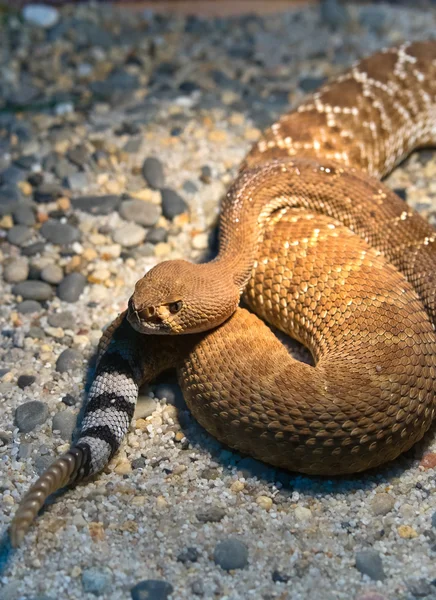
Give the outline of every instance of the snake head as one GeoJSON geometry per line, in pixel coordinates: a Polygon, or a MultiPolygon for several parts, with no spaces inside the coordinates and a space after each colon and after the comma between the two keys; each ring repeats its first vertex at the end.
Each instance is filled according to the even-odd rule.
{"type": "Polygon", "coordinates": [[[214,328],[226,320],[235,310],[239,302],[239,289],[234,285],[226,286],[224,282],[215,277],[209,264],[200,265],[181,260],[172,260],[160,263],[150,270],[136,283],[134,292],[129,301],[127,318],[132,327],[140,333],[169,335],[173,334],[196,333],[214,328]]]}

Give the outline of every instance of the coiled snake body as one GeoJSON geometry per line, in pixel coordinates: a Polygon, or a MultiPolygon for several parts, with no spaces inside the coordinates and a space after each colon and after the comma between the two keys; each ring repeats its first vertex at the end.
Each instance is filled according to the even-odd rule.
{"type": "Polygon", "coordinates": [[[423,436],[435,415],[436,339],[433,326],[436,316],[436,239],[434,229],[378,180],[416,147],[436,142],[436,42],[428,41],[388,49],[365,59],[271,127],[249,154],[222,207],[220,251],[216,261],[199,266],[177,260],[159,264],[138,282],[126,313],[122,314],[103,336],[100,346],[101,356],[78,439],[70,451],[55,462],[28,492],[12,523],[11,538],[16,545],[50,492],[102,469],[119,446],[132,418],[138,387],[169,366],[176,366],[186,400],[194,416],[210,433],[229,446],[276,466],[306,473],[333,475],[361,471],[395,458],[423,436]],[[315,367],[295,361],[259,317],[301,341],[313,354],[315,367]],[[258,316],[238,306],[239,294],[258,316]]]}

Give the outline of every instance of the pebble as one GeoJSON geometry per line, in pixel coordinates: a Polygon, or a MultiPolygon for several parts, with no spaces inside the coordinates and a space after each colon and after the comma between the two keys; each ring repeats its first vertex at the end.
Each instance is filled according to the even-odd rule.
{"type": "Polygon", "coordinates": [[[171,220],[178,215],[188,211],[188,207],[184,200],[178,193],[173,190],[169,188],[165,188],[161,190],[162,198],[162,213],[165,218],[171,220]]]}
{"type": "Polygon", "coordinates": [[[90,568],[82,571],[81,577],[83,589],[85,593],[90,593],[96,596],[100,596],[109,593],[110,585],[110,574],[107,570],[103,571],[97,568],[90,568]]]}
{"type": "Polygon", "coordinates": [[[66,184],[69,189],[73,191],[77,192],[88,186],[89,182],[88,173],[79,171],[71,174],[66,177],[66,184]]]}
{"type": "Polygon", "coordinates": [[[283,583],[287,583],[291,578],[291,576],[280,571],[276,570],[274,570],[272,574],[272,580],[275,582],[283,583]]]}
{"type": "Polygon", "coordinates": [[[25,300],[48,301],[53,295],[53,291],[50,285],[44,282],[38,281],[27,280],[19,283],[13,286],[12,291],[14,295],[21,296],[25,300]]]}
{"type": "Polygon", "coordinates": [[[355,564],[357,569],[363,574],[367,575],[374,580],[384,580],[386,576],[383,567],[382,559],[379,553],[373,550],[364,550],[356,553],[356,560],[355,564]]]}
{"type": "Polygon", "coordinates": [[[169,582],[162,580],[144,580],[135,585],[130,591],[132,600],[167,600],[169,596],[174,592],[173,587],[169,582]]]}
{"type": "Polygon", "coordinates": [[[68,348],[61,353],[56,362],[56,369],[59,373],[63,373],[73,371],[79,368],[83,365],[83,358],[81,354],[77,351],[73,349],[68,348]]]}
{"type": "Polygon", "coordinates": [[[33,208],[27,204],[21,203],[13,210],[13,216],[14,222],[18,225],[22,225],[26,226],[31,227],[36,224],[35,214],[33,208]]]}
{"type": "Polygon", "coordinates": [[[418,537],[418,534],[416,530],[412,527],[408,525],[399,525],[397,529],[399,536],[404,539],[412,539],[418,537]]]}
{"type": "Polygon", "coordinates": [[[295,517],[297,521],[301,522],[310,520],[312,518],[312,514],[311,510],[305,507],[301,506],[297,506],[294,512],[295,517]]]}
{"type": "Polygon", "coordinates": [[[406,584],[407,588],[412,595],[418,598],[421,598],[429,596],[433,594],[435,590],[431,583],[426,580],[422,578],[411,578],[406,580],[406,584]]]}
{"type": "Polygon", "coordinates": [[[214,562],[223,569],[227,571],[237,569],[242,569],[246,567],[248,563],[248,548],[243,542],[236,538],[228,538],[216,544],[214,551],[214,562]]]}
{"type": "Polygon", "coordinates": [[[77,404],[77,400],[74,396],[70,394],[66,394],[62,399],[62,402],[67,406],[73,406],[77,404]]]}
{"type": "Polygon", "coordinates": [[[25,460],[31,456],[33,449],[33,445],[30,443],[23,442],[19,444],[18,455],[18,459],[21,460],[25,460]]]}
{"type": "Polygon", "coordinates": [[[6,282],[11,283],[18,283],[26,280],[29,274],[29,267],[28,262],[26,258],[14,258],[6,263],[3,273],[3,277],[6,282]]]}
{"type": "Polygon", "coordinates": [[[208,248],[208,234],[206,233],[200,233],[195,235],[192,239],[192,246],[194,249],[201,250],[208,248]]]}
{"type": "Polygon", "coordinates": [[[196,579],[198,580],[194,580],[191,584],[191,590],[194,595],[200,597],[204,596],[205,592],[205,590],[203,582],[201,579],[196,579]]]}
{"type": "Polygon", "coordinates": [[[30,24],[44,29],[48,29],[54,26],[58,22],[59,16],[57,9],[43,4],[29,4],[23,8],[22,14],[25,21],[30,24]]]}
{"type": "Polygon", "coordinates": [[[66,223],[62,223],[55,220],[49,220],[42,224],[40,231],[43,237],[49,242],[58,245],[65,245],[70,244],[80,239],[80,233],[78,229],[66,223]]]}
{"type": "Polygon", "coordinates": [[[159,189],[163,187],[165,180],[163,166],[160,160],[154,157],[148,157],[144,162],[142,168],[142,173],[144,178],[148,184],[152,189],[159,189]]]}
{"type": "Polygon", "coordinates": [[[224,509],[218,506],[210,506],[197,512],[196,516],[199,521],[204,523],[211,522],[218,522],[222,520],[226,514],[224,509]]]}
{"type": "Polygon", "coordinates": [[[73,208],[94,215],[107,215],[117,210],[120,204],[120,196],[116,195],[104,195],[102,196],[85,196],[73,198],[71,204],[73,208]]]}
{"type": "Polygon", "coordinates": [[[45,249],[45,245],[43,241],[38,241],[22,248],[20,253],[24,256],[34,256],[37,254],[41,254],[44,250],[45,249]]]}
{"type": "Polygon", "coordinates": [[[140,243],[144,241],[146,233],[145,229],[135,223],[130,223],[117,229],[113,233],[113,241],[127,248],[139,245],[140,243]]]}
{"type": "Polygon", "coordinates": [[[154,244],[163,243],[167,242],[168,236],[168,232],[166,228],[162,227],[155,227],[149,230],[146,235],[145,241],[154,244]]]}
{"type": "Polygon", "coordinates": [[[57,295],[61,300],[72,303],[77,301],[82,293],[86,285],[86,278],[82,273],[73,272],[68,275],[62,280],[57,289],[57,295]]]}
{"type": "Polygon", "coordinates": [[[36,312],[40,312],[42,309],[42,307],[40,303],[34,300],[24,300],[24,301],[17,305],[17,311],[21,314],[31,314],[36,312]]]}
{"type": "Polygon", "coordinates": [[[41,183],[35,190],[33,196],[34,201],[38,203],[46,203],[55,201],[57,198],[62,197],[62,190],[58,184],[52,183],[41,183]]]}
{"type": "Polygon", "coordinates": [[[395,504],[395,498],[391,495],[384,492],[380,492],[375,495],[371,502],[371,509],[373,514],[377,516],[383,516],[389,513],[393,508],[395,504]]]}
{"type": "Polygon", "coordinates": [[[155,225],[161,215],[160,207],[155,204],[137,199],[133,199],[122,202],[119,212],[122,218],[128,221],[130,221],[146,227],[151,227],[155,225]]]}
{"type": "Polygon", "coordinates": [[[188,547],[183,550],[183,551],[179,553],[177,557],[177,561],[183,563],[183,564],[197,562],[198,558],[199,558],[199,554],[198,550],[194,547],[188,547]]]}
{"type": "Polygon", "coordinates": [[[15,414],[15,421],[18,428],[22,433],[27,433],[34,430],[39,425],[43,424],[47,420],[49,413],[48,406],[44,402],[38,401],[29,401],[17,407],[15,414]]]}
{"type": "Polygon", "coordinates": [[[36,376],[32,375],[24,375],[24,374],[19,376],[17,380],[17,384],[20,389],[24,389],[29,386],[33,384],[36,380],[36,376]]]}
{"type": "Polygon", "coordinates": [[[424,470],[436,468],[436,453],[426,453],[423,457],[420,463],[420,468],[421,466],[424,470]]]}
{"type": "Polygon", "coordinates": [[[153,414],[157,407],[157,402],[153,399],[147,396],[138,396],[137,404],[136,405],[134,415],[134,419],[140,419],[140,418],[144,419],[153,414]]]}
{"type": "Polygon", "coordinates": [[[67,311],[62,312],[52,313],[47,317],[48,324],[53,327],[65,329],[74,329],[75,323],[75,319],[72,313],[67,311]]]}
{"type": "Polygon", "coordinates": [[[7,238],[8,242],[14,245],[19,246],[23,246],[32,238],[34,233],[32,229],[24,225],[16,225],[9,229],[7,234],[7,238]]]}
{"type": "Polygon", "coordinates": [[[63,271],[58,265],[52,264],[48,265],[42,269],[40,276],[42,280],[50,284],[59,284],[62,280],[64,276],[63,271]]]}
{"type": "Polygon", "coordinates": [[[53,461],[53,457],[49,455],[37,455],[34,461],[34,467],[38,475],[40,475],[51,465],[53,461]]]}
{"type": "Polygon", "coordinates": [[[273,502],[271,498],[267,496],[261,495],[256,498],[256,503],[263,509],[267,511],[268,511],[272,508],[273,502]]]}
{"type": "Polygon", "coordinates": [[[68,441],[71,440],[72,435],[77,422],[77,415],[72,412],[68,410],[64,410],[55,414],[52,421],[52,431],[59,431],[61,438],[68,441]]]}

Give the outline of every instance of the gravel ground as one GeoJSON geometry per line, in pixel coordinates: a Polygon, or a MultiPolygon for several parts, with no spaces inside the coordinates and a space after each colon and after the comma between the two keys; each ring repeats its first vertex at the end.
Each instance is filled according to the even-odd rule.
{"type": "MultiPolygon", "coordinates": [[[[118,12],[108,7],[79,7],[3,16],[0,36],[0,268],[2,290],[0,354],[0,469],[1,527],[4,532],[29,483],[68,445],[93,367],[93,358],[101,329],[124,308],[136,279],[159,260],[178,257],[201,258],[213,252],[218,204],[246,151],[266,125],[356,58],[387,45],[431,36],[436,30],[436,12],[382,6],[350,7],[347,15],[328,4],[322,20],[315,6],[275,16],[208,20],[118,12]]],[[[34,526],[20,549],[12,554],[4,538],[0,558],[0,600],[168,598],[374,600],[436,598],[436,447],[434,429],[422,443],[387,468],[356,477],[331,480],[298,476],[265,466],[222,447],[194,422],[171,375],[141,393],[136,420],[120,453],[102,475],[54,500],[34,526]]],[[[414,155],[387,180],[410,204],[436,223],[436,155],[427,149],[414,155]]]]}

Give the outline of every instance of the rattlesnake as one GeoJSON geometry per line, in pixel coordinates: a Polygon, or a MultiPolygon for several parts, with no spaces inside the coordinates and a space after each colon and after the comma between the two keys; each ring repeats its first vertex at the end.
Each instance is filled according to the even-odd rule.
{"type": "Polygon", "coordinates": [[[91,388],[79,439],[65,455],[56,460],[27,493],[11,524],[12,543],[17,545],[49,493],[101,470],[117,450],[130,425],[139,386],[169,366],[176,366],[188,406],[200,423],[223,443],[271,464],[300,472],[331,475],[361,471],[397,457],[425,434],[435,414],[436,341],[433,324],[436,318],[436,237],[432,227],[378,180],[414,148],[436,142],[436,41],[408,44],[382,51],[359,63],[268,129],[249,154],[222,205],[220,252],[214,261],[200,266],[174,260],[157,265],[138,282],[128,308],[103,335],[97,372],[91,388]],[[238,306],[241,292],[251,309],[276,327],[300,340],[312,351],[315,368],[292,359],[271,330],[257,316],[238,306]]]}

